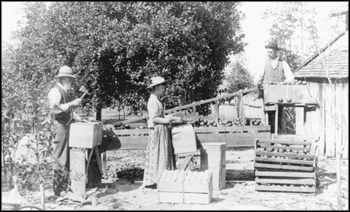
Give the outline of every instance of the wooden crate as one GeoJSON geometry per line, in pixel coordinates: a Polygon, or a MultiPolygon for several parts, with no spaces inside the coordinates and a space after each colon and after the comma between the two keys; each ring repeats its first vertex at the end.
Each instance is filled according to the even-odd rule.
{"type": "Polygon", "coordinates": [[[103,124],[98,122],[90,122],[86,123],[80,122],[76,122],[78,123],[72,123],[70,127],[70,131],[69,144],[70,147],[89,148],[92,148],[101,144],[102,143],[103,131],[103,124]]]}
{"type": "Polygon", "coordinates": [[[257,139],[255,147],[255,161],[254,166],[256,179],[255,177],[256,187],[254,188],[258,191],[274,191],[297,192],[316,192],[316,182],[317,176],[316,171],[316,157],[310,153],[311,149],[311,142],[286,140],[280,139],[257,139]]]}
{"type": "Polygon", "coordinates": [[[191,124],[185,124],[187,125],[182,125],[173,127],[172,130],[172,141],[174,149],[174,153],[177,154],[188,153],[192,153],[197,151],[196,137],[195,132],[191,124]]]}
{"type": "Polygon", "coordinates": [[[213,190],[219,191],[225,188],[226,182],[226,166],[221,166],[219,167],[201,167],[201,171],[204,171],[208,170],[211,174],[212,173],[213,178],[212,181],[213,186],[213,190]]]}
{"type": "Polygon", "coordinates": [[[219,127],[206,127],[194,128],[195,131],[198,138],[202,144],[205,143],[218,142],[216,143],[225,142],[227,147],[254,146],[255,138],[271,138],[271,134],[270,125],[264,125],[262,126],[241,126],[219,127]]]}
{"type": "Polygon", "coordinates": [[[177,170],[173,171],[164,170],[159,180],[157,185],[158,193],[158,202],[169,203],[187,203],[208,204],[211,202],[212,194],[212,175],[209,171],[203,172],[181,171],[177,170]]]}
{"type": "Polygon", "coordinates": [[[287,102],[287,99],[291,99],[293,103],[307,103],[314,102],[312,97],[310,96],[310,92],[308,89],[307,85],[269,85],[269,84],[264,86],[264,103],[269,103],[278,102],[279,99],[283,99],[283,102],[287,102]]]}
{"type": "Polygon", "coordinates": [[[222,142],[218,143],[203,143],[201,149],[201,155],[200,166],[203,167],[212,167],[216,168],[227,165],[226,164],[226,144],[222,142]]]}

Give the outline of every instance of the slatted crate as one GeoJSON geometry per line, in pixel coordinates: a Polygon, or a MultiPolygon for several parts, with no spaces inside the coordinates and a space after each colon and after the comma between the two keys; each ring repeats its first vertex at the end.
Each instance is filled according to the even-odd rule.
{"type": "Polygon", "coordinates": [[[316,157],[310,153],[311,149],[311,142],[276,139],[256,139],[255,148],[255,161],[254,165],[255,173],[256,191],[274,191],[297,192],[316,192],[316,180],[317,176],[316,163],[316,157]]]}
{"type": "Polygon", "coordinates": [[[181,171],[177,170],[173,171],[164,170],[159,180],[157,185],[158,193],[158,202],[167,203],[187,203],[208,204],[211,202],[212,194],[212,174],[208,171],[203,172],[181,171]]]}

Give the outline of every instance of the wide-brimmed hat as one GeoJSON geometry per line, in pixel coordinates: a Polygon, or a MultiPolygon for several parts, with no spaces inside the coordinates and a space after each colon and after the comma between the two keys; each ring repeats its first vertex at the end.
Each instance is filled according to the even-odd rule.
{"type": "Polygon", "coordinates": [[[158,85],[168,82],[162,77],[156,76],[158,77],[152,77],[151,80],[151,84],[146,88],[150,88],[155,86],[158,85]]]}
{"type": "Polygon", "coordinates": [[[269,48],[279,50],[279,49],[278,45],[276,41],[270,41],[270,43],[269,41],[267,45],[265,45],[265,48],[269,48]]]}
{"type": "Polygon", "coordinates": [[[77,77],[75,77],[71,68],[67,66],[64,66],[60,68],[59,71],[58,75],[54,78],[63,77],[71,77],[75,79],[77,77]]]}

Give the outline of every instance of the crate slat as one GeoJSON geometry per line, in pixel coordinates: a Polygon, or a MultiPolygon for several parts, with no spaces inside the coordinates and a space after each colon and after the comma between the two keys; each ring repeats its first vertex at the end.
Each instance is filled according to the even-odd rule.
{"type": "Polygon", "coordinates": [[[287,165],[271,164],[265,164],[255,163],[254,166],[256,169],[261,168],[274,169],[278,169],[293,170],[310,171],[314,171],[314,167],[309,167],[295,166],[287,165]]]}
{"type": "Polygon", "coordinates": [[[281,144],[298,145],[311,145],[311,142],[304,141],[300,142],[300,141],[287,140],[277,139],[279,140],[275,139],[276,140],[272,139],[260,139],[259,138],[258,143],[268,143],[281,144]]]}
{"type": "Polygon", "coordinates": [[[295,160],[286,159],[272,158],[265,158],[257,157],[256,156],[255,161],[264,162],[268,162],[285,163],[290,163],[297,164],[308,165],[312,166],[314,165],[314,161],[295,160]]]}
{"type": "Polygon", "coordinates": [[[290,147],[284,146],[280,146],[266,145],[268,144],[264,145],[259,144],[256,148],[258,149],[256,150],[261,149],[288,149],[302,151],[306,150],[308,151],[311,149],[309,148],[300,147],[296,147],[288,146],[290,147]]]}
{"type": "Polygon", "coordinates": [[[296,157],[310,159],[314,159],[315,157],[314,155],[310,155],[296,154],[282,153],[268,152],[264,152],[260,151],[262,152],[257,151],[256,153],[257,157],[258,155],[260,156],[264,155],[265,156],[274,156],[291,157],[296,157]]]}
{"type": "Polygon", "coordinates": [[[303,185],[305,184],[310,185],[315,185],[316,183],[317,182],[313,179],[282,179],[264,178],[257,178],[259,177],[255,178],[255,182],[258,183],[267,183],[282,184],[286,184],[303,185]]]}
{"type": "Polygon", "coordinates": [[[182,203],[184,202],[184,198],[183,193],[177,192],[165,192],[159,191],[158,194],[158,202],[167,203],[182,203]]]}
{"type": "Polygon", "coordinates": [[[273,177],[271,176],[278,177],[283,177],[300,178],[314,178],[316,177],[316,173],[314,172],[286,172],[268,171],[262,171],[256,170],[255,172],[255,176],[264,176],[273,177]]]}
{"type": "Polygon", "coordinates": [[[268,186],[256,185],[255,188],[255,190],[260,191],[278,191],[295,192],[308,192],[312,193],[316,191],[316,188],[314,187],[298,187],[280,186],[268,186]]]}

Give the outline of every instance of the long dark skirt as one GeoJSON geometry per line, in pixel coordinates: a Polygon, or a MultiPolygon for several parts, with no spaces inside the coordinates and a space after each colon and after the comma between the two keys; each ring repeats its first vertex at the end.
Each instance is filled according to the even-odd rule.
{"type": "Polygon", "coordinates": [[[154,126],[154,129],[149,131],[149,143],[147,147],[147,151],[145,167],[143,180],[143,184],[146,186],[156,184],[160,176],[164,170],[176,170],[174,150],[172,145],[171,132],[168,126],[159,124],[154,126]]]}

